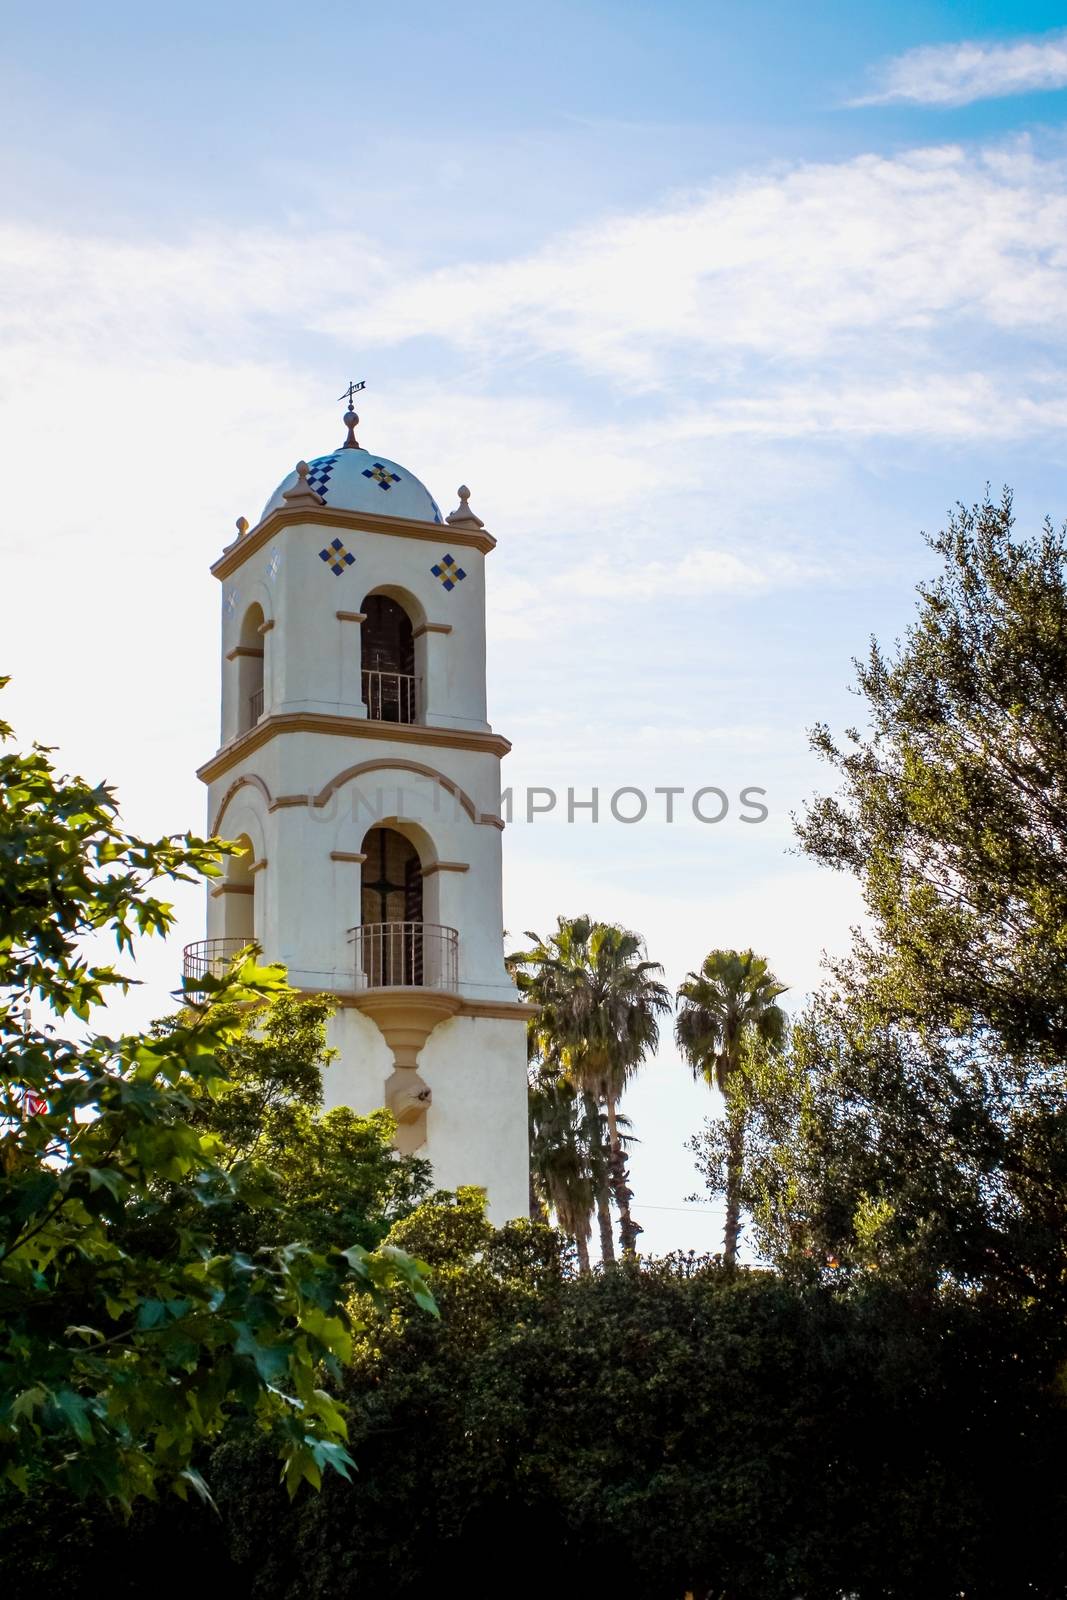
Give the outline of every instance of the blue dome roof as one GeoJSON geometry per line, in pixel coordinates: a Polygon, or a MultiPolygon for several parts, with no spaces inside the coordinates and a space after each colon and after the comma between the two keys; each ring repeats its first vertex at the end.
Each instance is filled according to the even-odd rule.
{"type": "MultiPolygon", "coordinates": [[[[423,484],[405,468],[361,448],[342,447],[330,454],[309,461],[308,483],[330,507],[442,523],[443,518],[439,507],[423,484]]],[[[297,484],[298,476],[295,468],[276,489],[264,507],[263,518],[285,504],[283,495],[297,484]]]]}

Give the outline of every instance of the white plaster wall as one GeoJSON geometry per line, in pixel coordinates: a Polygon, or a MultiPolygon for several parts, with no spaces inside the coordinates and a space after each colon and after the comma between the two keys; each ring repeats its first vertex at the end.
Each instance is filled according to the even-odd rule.
{"type": "Polygon", "coordinates": [[[449,1189],[468,1183],[487,1189],[490,1219],[495,1223],[529,1214],[526,1027],[523,1019],[456,1016],[438,1025],[419,1054],[419,1073],[434,1093],[427,1119],[428,1142],[425,1153],[432,1162],[436,1184],[449,1189]]]}
{"type": "Polygon", "coordinates": [[[363,1116],[385,1105],[384,1084],[394,1068],[392,1054],[378,1028],[370,1019],[354,1008],[346,1007],[335,1012],[328,1025],[328,1043],[339,1051],[338,1057],[327,1067],[323,1081],[324,1101],[327,1109],[347,1105],[363,1116]]]}
{"type": "MultiPolygon", "coordinates": [[[[525,1021],[512,1019],[457,1016],[437,1025],[417,1059],[420,1074],[434,1094],[427,1116],[427,1144],[416,1153],[432,1162],[435,1185],[446,1189],[472,1184],[486,1189],[490,1219],[496,1224],[529,1214],[525,1021]]],[[[327,1108],[345,1104],[364,1115],[384,1104],[384,1084],[392,1070],[392,1057],[378,1028],[355,1008],[344,1008],[330,1021],[329,1040],[341,1053],[325,1074],[324,1093],[327,1108]]]]}

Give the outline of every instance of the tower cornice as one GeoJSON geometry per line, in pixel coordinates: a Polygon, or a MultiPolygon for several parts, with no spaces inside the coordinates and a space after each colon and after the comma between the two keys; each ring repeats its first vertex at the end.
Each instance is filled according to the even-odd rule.
{"type": "Polygon", "coordinates": [[[204,783],[211,784],[277,736],[290,733],[322,734],[382,742],[393,742],[416,746],[459,749],[503,758],[511,749],[511,743],[499,734],[474,730],[456,730],[424,724],[383,722],[318,712],[274,713],[262,719],[251,729],[232,741],[198,769],[197,775],[204,783]]]}
{"type": "Polygon", "coordinates": [[[484,530],[350,510],[322,505],[302,505],[298,507],[280,506],[227,548],[211,567],[212,573],[221,581],[228,577],[284,527],[311,524],[414,539],[439,545],[444,540],[447,544],[475,549],[486,555],[496,547],[496,540],[484,530]]]}

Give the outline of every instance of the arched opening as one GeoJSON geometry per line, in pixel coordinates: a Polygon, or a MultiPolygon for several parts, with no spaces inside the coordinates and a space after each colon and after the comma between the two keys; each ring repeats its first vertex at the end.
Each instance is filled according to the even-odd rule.
{"type": "Polygon", "coordinates": [[[433,919],[438,915],[438,883],[432,841],[415,825],[386,823],[373,825],[362,839],[361,924],[349,932],[355,947],[356,982],[359,987],[415,986],[456,991],[458,984],[458,935],[455,928],[443,926],[433,919]]]}
{"type": "Polygon", "coordinates": [[[239,731],[244,732],[256,725],[264,710],[264,614],[259,603],[252,603],[245,613],[237,646],[239,731]]]}
{"type": "Polygon", "coordinates": [[[418,690],[415,665],[415,644],[412,620],[402,604],[390,595],[377,591],[365,597],[360,608],[364,616],[361,633],[362,696],[369,719],[403,723],[415,723],[418,713],[418,690]]]}
{"type": "Polygon", "coordinates": [[[226,858],[226,874],[222,885],[224,937],[233,942],[233,952],[255,940],[255,874],[252,870],[254,862],[254,848],[248,836],[243,834],[237,842],[241,848],[241,854],[226,858]]]}
{"type": "Polygon", "coordinates": [[[362,844],[361,928],[363,951],[363,968],[369,986],[422,985],[424,976],[423,893],[422,865],[413,842],[391,827],[375,826],[369,830],[362,844]]]}
{"type": "Polygon", "coordinates": [[[212,891],[212,898],[220,903],[220,915],[211,917],[212,937],[186,945],[183,954],[183,968],[190,992],[204,992],[197,988],[197,982],[207,976],[221,978],[225,976],[233,960],[243,948],[256,943],[256,892],[255,849],[248,835],[243,833],[236,841],[241,853],[225,857],[223,878],[212,891]]]}

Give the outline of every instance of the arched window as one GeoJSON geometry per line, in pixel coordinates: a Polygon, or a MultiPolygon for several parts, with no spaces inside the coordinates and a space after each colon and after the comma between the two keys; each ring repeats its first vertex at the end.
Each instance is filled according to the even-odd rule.
{"type": "Polygon", "coordinates": [[[412,620],[400,602],[385,593],[373,593],[363,600],[361,608],[365,618],[361,632],[362,697],[370,719],[413,724],[417,715],[417,680],[415,674],[415,651],[412,620]]]}
{"type": "Polygon", "coordinates": [[[238,670],[238,731],[243,732],[255,726],[264,709],[264,614],[259,603],[254,603],[247,609],[242,623],[239,642],[235,652],[238,670]]]}

